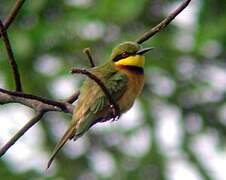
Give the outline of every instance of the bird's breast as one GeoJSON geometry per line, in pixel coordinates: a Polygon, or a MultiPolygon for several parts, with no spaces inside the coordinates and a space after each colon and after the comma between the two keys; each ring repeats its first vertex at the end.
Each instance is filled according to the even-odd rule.
{"type": "Polygon", "coordinates": [[[120,69],[120,71],[121,71],[127,75],[128,79],[127,87],[126,88],[125,92],[120,98],[118,101],[119,106],[122,112],[124,112],[130,109],[132,106],[135,100],[140,93],[143,88],[144,82],[144,74],[139,72],[132,71],[127,69],[120,69]]]}

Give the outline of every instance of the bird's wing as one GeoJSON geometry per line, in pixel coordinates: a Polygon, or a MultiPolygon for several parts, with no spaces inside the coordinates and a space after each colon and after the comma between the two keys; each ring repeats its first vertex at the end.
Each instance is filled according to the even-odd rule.
{"type": "MultiPolygon", "coordinates": [[[[86,107],[86,112],[82,117],[82,118],[72,122],[72,123],[60,141],[56,146],[47,165],[47,168],[49,168],[53,160],[59,151],[64,145],[68,140],[74,137],[76,139],[89,129],[100,117],[97,117],[97,113],[105,108],[109,105],[108,100],[101,88],[92,80],[88,79],[84,82],[82,93],[83,92],[80,96],[80,103],[82,104],[77,104],[77,106],[84,106],[85,109],[86,107]],[[75,127],[79,121],[79,128],[75,127]]],[[[104,83],[110,92],[113,98],[116,100],[125,92],[126,86],[128,80],[126,76],[126,75],[120,73],[116,71],[112,72],[106,73],[104,73],[104,76],[98,76],[101,79],[104,83]]],[[[94,70],[94,75],[98,75],[98,73],[96,74],[94,70]]]]}
{"type": "MultiPolygon", "coordinates": [[[[110,78],[106,80],[105,81],[104,83],[110,93],[115,101],[117,101],[120,96],[122,96],[126,89],[127,82],[128,80],[127,76],[121,73],[117,72],[110,77],[110,78]]],[[[108,99],[102,90],[103,89],[98,88],[97,96],[98,98],[94,101],[93,102],[90,106],[90,110],[92,113],[96,113],[102,110],[108,106],[109,105],[109,101],[108,99]]]]}
{"type": "MultiPolygon", "coordinates": [[[[105,94],[102,90],[98,85],[95,86],[97,86],[92,94],[94,98],[89,104],[89,108],[87,110],[87,116],[79,122],[79,128],[76,129],[76,136],[79,136],[89,129],[91,126],[97,122],[97,120],[101,118],[97,116],[98,113],[106,109],[109,105],[109,101],[105,94]]],[[[126,89],[126,84],[127,86],[128,79],[126,75],[119,72],[113,72],[111,76],[103,79],[101,79],[104,83],[107,88],[114,99],[116,101],[122,96],[126,89]]]]}

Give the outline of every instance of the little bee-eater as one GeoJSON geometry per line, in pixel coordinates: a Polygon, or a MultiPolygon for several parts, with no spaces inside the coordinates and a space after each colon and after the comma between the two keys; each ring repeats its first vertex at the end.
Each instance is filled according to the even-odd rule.
{"type": "MultiPolygon", "coordinates": [[[[136,98],[140,93],[143,87],[144,81],[144,70],[143,70],[145,59],[143,54],[147,52],[153,48],[146,48],[142,49],[140,45],[134,42],[125,42],[120,44],[114,48],[111,55],[109,59],[105,64],[95,67],[91,69],[92,74],[98,77],[105,85],[114,99],[117,103],[119,107],[121,114],[125,112],[131,108],[136,98]]],[[[113,115],[107,98],[101,88],[91,79],[87,78],[84,82],[80,91],[80,95],[76,106],[74,110],[72,120],[70,125],[68,129],[56,147],[48,163],[48,167],[50,166],[54,158],[59,151],[67,141],[72,139],[76,140],[77,138],[81,136],[92,126],[96,123],[103,121],[103,119],[111,119],[113,115]]]]}

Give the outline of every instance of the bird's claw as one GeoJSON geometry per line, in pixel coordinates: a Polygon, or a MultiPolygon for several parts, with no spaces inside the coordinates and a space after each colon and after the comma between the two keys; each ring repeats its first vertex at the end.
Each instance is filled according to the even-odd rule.
{"type": "Polygon", "coordinates": [[[112,116],[113,114],[112,122],[117,121],[118,120],[120,115],[119,115],[117,111],[113,105],[110,105],[110,107],[112,110],[112,116]]]}
{"type": "Polygon", "coordinates": [[[119,120],[119,116],[117,114],[115,117],[114,115],[111,121],[111,122],[118,121],[119,120]]]}

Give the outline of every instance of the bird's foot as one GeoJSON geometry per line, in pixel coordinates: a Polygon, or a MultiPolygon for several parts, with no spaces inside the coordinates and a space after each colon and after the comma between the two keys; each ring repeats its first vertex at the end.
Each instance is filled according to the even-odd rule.
{"type": "Polygon", "coordinates": [[[119,119],[120,115],[119,116],[119,111],[117,111],[117,108],[116,110],[112,104],[110,107],[112,110],[112,118],[111,122],[117,121],[119,119]]]}
{"type": "Polygon", "coordinates": [[[111,121],[111,122],[118,121],[119,120],[119,116],[117,115],[118,116],[113,116],[112,120],[111,121]]]}

